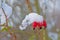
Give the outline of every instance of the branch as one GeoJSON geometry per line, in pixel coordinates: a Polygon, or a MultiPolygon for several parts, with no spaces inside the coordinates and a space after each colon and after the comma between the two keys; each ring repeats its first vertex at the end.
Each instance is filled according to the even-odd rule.
{"type": "Polygon", "coordinates": [[[41,11],[41,7],[40,9],[38,0],[35,0],[35,5],[37,13],[40,14],[41,11]]]}
{"type": "Polygon", "coordinates": [[[4,11],[2,7],[2,9],[6,19],[6,28],[8,25],[8,20],[7,16],[4,11]]]}
{"type": "Polygon", "coordinates": [[[30,1],[28,0],[26,0],[26,3],[30,12],[32,12],[32,8],[30,4],[30,1]]]}
{"type": "Polygon", "coordinates": [[[6,14],[5,13],[4,9],[2,8],[4,15],[6,19],[6,24],[0,25],[0,26],[4,26],[7,27],[9,33],[12,37],[12,40],[14,39],[15,40],[16,40],[16,36],[15,33],[13,33],[11,32],[9,27],[8,24],[8,19],[6,14]]]}

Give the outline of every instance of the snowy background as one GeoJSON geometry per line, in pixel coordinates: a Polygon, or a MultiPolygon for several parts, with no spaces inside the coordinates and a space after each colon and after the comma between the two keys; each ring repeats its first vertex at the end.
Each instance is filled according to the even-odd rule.
{"type": "MultiPolygon", "coordinates": [[[[2,24],[5,23],[6,21],[5,21],[5,17],[2,10],[2,7],[4,10],[7,16],[8,16],[8,19],[9,19],[9,25],[14,27],[12,27],[12,30],[15,30],[15,32],[17,36],[17,40],[31,40],[31,37],[32,37],[32,40],[39,40],[39,37],[36,37],[36,35],[34,33],[30,24],[29,27],[28,26],[26,30],[22,31],[19,28],[20,25],[21,25],[23,19],[25,18],[26,15],[29,14],[30,10],[29,11],[28,4],[26,4],[26,0],[2,0],[2,3],[1,3],[1,0],[0,0],[0,6],[1,6],[1,8],[0,8],[0,15],[2,16],[0,18],[1,18],[1,23],[0,24],[2,24]],[[35,35],[35,37],[32,37],[33,36],[35,35]],[[23,38],[22,38],[23,37],[23,38]]],[[[60,0],[37,0],[38,1],[38,3],[34,4],[36,0],[29,0],[30,1],[30,4],[32,8],[32,12],[37,12],[37,10],[36,9],[38,9],[35,6],[37,6],[37,4],[39,5],[39,10],[41,10],[41,12],[39,13],[38,14],[42,15],[46,19],[47,22],[47,29],[46,30],[47,31],[47,34],[46,35],[47,35],[47,39],[46,40],[50,40],[51,39],[51,40],[60,40],[60,11],[59,12],[60,8],[59,7],[60,7],[60,0]],[[48,34],[48,35],[47,34],[48,34]]],[[[0,40],[10,40],[10,36],[9,35],[7,35],[8,33],[5,32],[1,32],[0,35],[1,35],[0,40]],[[6,35],[5,37],[4,35],[6,35]],[[5,34],[3,35],[3,34],[5,34]]]]}

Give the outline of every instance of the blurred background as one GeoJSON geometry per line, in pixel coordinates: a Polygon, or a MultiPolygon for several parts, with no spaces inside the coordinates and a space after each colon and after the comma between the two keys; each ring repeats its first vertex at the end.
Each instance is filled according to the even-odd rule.
{"type": "MultiPolygon", "coordinates": [[[[8,18],[8,25],[12,27],[11,30],[13,33],[13,30],[16,35],[16,37],[17,39],[15,40],[60,40],[60,0],[0,0],[0,24],[4,24],[6,21],[5,17],[1,8],[3,8],[8,18]],[[46,19],[47,23],[47,28],[46,29],[41,31],[39,30],[34,30],[36,31],[32,30],[32,26],[30,24],[29,28],[28,26],[26,30],[21,31],[19,28],[20,24],[21,26],[22,21],[25,17],[27,14],[32,13],[30,12],[35,12],[39,14],[40,15],[41,15],[46,19]]],[[[5,31],[2,32],[0,31],[0,40],[11,40],[11,35],[9,35],[9,33],[5,31]]],[[[0,26],[0,30],[2,30],[1,28],[0,26]]]]}

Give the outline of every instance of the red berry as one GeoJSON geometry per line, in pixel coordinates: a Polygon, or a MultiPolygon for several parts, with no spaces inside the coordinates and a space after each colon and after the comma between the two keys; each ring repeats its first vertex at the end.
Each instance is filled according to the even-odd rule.
{"type": "Polygon", "coordinates": [[[38,24],[39,29],[41,26],[42,28],[42,23],[40,21],[38,24]]]}
{"type": "Polygon", "coordinates": [[[37,26],[37,22],[33,22],[32,24],[33,28],[36,28],[37,26]]]}
{"type": "Polygon", "coordinates": [[[47,25],[47,24],[45,20],[43,21],[43,25],[46,29],[47,25]]]}

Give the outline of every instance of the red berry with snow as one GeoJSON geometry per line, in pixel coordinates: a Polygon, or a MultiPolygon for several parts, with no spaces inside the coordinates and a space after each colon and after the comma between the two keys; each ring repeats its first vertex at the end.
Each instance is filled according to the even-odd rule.
{"type": "Polygon", "coordinates": [[[22,22],[22,26],[20,26],[21,31],[22,30],[26,29],[27,26],[31,24],[32,24],[32,28],[35,29],[36,27],[41,28],[44,26],[45,29],[47,25],[45,20],[44,20],[43,16],[39,15],[36,13],[29,13],[28,16],[27,14],[25,18],[22,22]]]}

